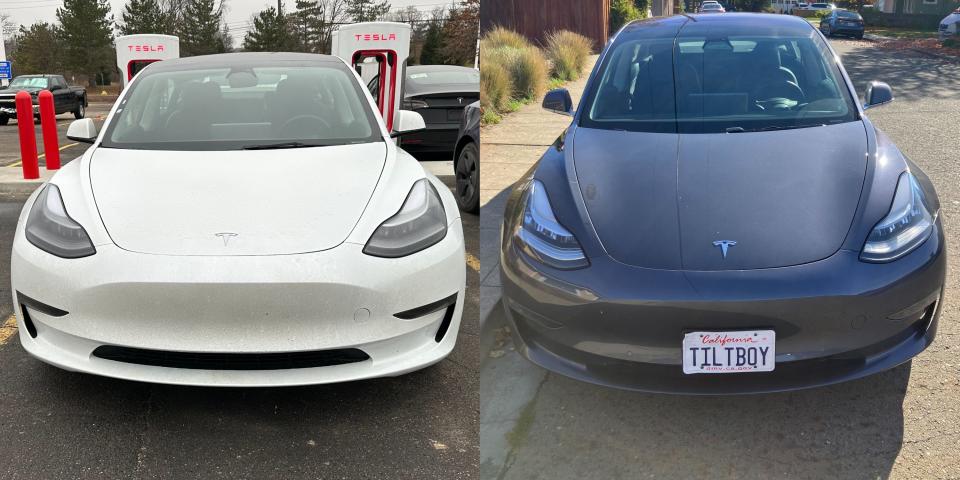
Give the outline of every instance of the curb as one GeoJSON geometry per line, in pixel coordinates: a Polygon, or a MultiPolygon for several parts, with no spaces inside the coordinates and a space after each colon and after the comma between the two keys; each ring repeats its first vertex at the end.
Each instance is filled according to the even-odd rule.
{"type": "Polygon", "coordinates": [[[35,180],[22,180],[22,169],[17,167],[0,167],[0,198],[11,200],[24,200],[30,196],[35,190],[44,184],[49,180],[56,171],[49,171],[41,167],[40,172],[40,178],[35,180]]]}

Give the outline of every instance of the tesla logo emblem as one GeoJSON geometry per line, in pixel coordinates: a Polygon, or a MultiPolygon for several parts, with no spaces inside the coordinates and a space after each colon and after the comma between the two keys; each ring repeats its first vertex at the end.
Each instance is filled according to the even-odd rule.
{"type": "Polygon", "coordinates": [[[160,44],[156,45],[142,44],[144,45],[128,45],[128,51],[133,52],[161,52],[165,51],[164,45],[160,44]]]}
{"type": "Polygon", "coordinates": [[[385,33],[371,33],[366,34],[356,34],[354,35],[357,41],[363,40],[366,41],[386,41],[397,40],[397,35],[394,33],[387,34],[385,33]]]}
{"type": "Polygon", "coordinates": [[[219,237],[223,240],[223,244],[226,248],[231,238],[238,236],[238,234],[236,233],[227,232],[223,232],[221,233],[217,233],[213,234],[217,237],[219,237]]]}
{"type": "Polygon", "coordinates": [[[735,246],[737,243],[736,241],[726,240],[720,240],[712,242],[714,246],[719,246],[721,249],[722,255],[724,259],[727,257],[729,247],[735,246]]]}
{"type": "Polygon", "coordinates": [[[463,97],[458,97],[458,101],[461,105],[463,102],[463,97]]]}

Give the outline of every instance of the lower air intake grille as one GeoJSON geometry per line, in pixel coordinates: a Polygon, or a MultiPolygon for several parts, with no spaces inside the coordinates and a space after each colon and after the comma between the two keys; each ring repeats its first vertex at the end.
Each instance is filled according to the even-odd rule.
{"type": "Polygon", "coordinates": [[[99,358],[127,363],[171,368],[217,370],[278,370],[330,366],[361,362],[371,358],[364,352],[355,348],[281,353],[195,353],[140,349],[115,346],[100,346],[94,350],[93,355],[99,358]]]}

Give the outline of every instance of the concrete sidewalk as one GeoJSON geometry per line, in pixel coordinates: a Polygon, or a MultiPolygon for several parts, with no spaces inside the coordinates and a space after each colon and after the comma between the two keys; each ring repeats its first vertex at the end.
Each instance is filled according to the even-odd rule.
{"type": "MultiPolygon", "coordinates": [[[[505,202],[511,187],[540,157],[570,123],[572,118],[542,110],[539,100],[523,107],[516,112],[506,115],[500,123],[482,128],[481,132],[480,167],[481,184],[480,197],[481,208],[480,237],[481,284],[480,317],[482,332],[488,317],[500,298],[499,259],[499,238],[505,202]]],[[[587,82],[587,77],[598,57],[594,55],[590,60],[582,78],[565,86],[570,92],[576,105],[579,101],[587,82]]]]}
{"type": "Polygon", "coordinates": [[[50,171],[40,167],[40,178],[35,180],[24,180],[22,169],[18,167],[0,167],[0,197],[8,199],[19,199],[28,197],[30,194],[50,178],[57,171],[50,171]]]}

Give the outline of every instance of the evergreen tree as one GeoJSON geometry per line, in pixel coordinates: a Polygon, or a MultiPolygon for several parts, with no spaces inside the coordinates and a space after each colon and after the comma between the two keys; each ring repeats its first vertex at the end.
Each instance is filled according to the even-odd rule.
{"type": "Polygon", "coordinates": [[[426,33],[423,47],[420,54],[420,64],[427,65],[444,64],[443,59],[442,50],[444,41],[443,36],[443,25],[439,20],[435,19],[430,22],[426,33]]]}
{"type": "Polygon", "coordinates": [[[443,27],[443,37],[445,41],[441,49],[444,63],[455,65],[474,65],[479,31],[479,12],[480,0],[462,0],[459,8],[451,11],[448,18],[443,27]]]}
{"type": "Polygon", "coordinates": [[[16,75],[60,72],[62,68],[60,53],[60,34],[56,26],[43,22],[37,22],[28,28],[21,26],[16,37],[16,48],[10,52],[10,58],[16,75]]]}
{"type": "Polygon", "coordinates": [[[328,27],[325,17],[324,6],[317,0],[296,0],[296,11],[291,14],[291,23],[294,39],[299,51],[313,53],[319,53],[323,51],[322,41],[325,31],[328,27]]]}
{"type": "Polygon", "coordinates": [[[355,22],[363,22],[376,21],[384,18],[391,8],[389,0],[347,0],[347,6],[346,11],[349,16],[355,22]]]}
{"type": "Polygon", "coordinates": [[[181,6],[181,13],[176,32],[180,39],[180,50],[181,56],[190,56],[229,52],[230,46],[226,33],[222,30],[223,6],[226,0],[219,2],[215,0],[184,0],[181,6]]]}
{"type": "Polygon", "coordinates": [[[167,34],[171,25],[169,18],[169,13],[163,10],[158,0],[131,0],[125,6],[124,10],[121,14],[121,19],[122,23],[119,27],[119,31],[121,35],[143,34],[167,34]]]}
{"type": "MultiPolygon", "coordinates": [[[[295,49],[293,39],[289,31],[287,19],[282,10],[273,7],[269,7],[252,18],[253,28],[247,32],[243,42],[243,48],[248,51],[290,51],[295,49]]],[[[282,8],[282,3],[278,6],[282,8]]]]}
{"type": "Polygon", "coordinates": [[[62,35],[62,48],[65,67],[73,72],[88,75],[88,82],[93,87],[98,74],[112,68],[114,57],[112,27],[114,23],[109,0],[64,0],[62,7],[58,8],[56,13],[62,35]]]}

